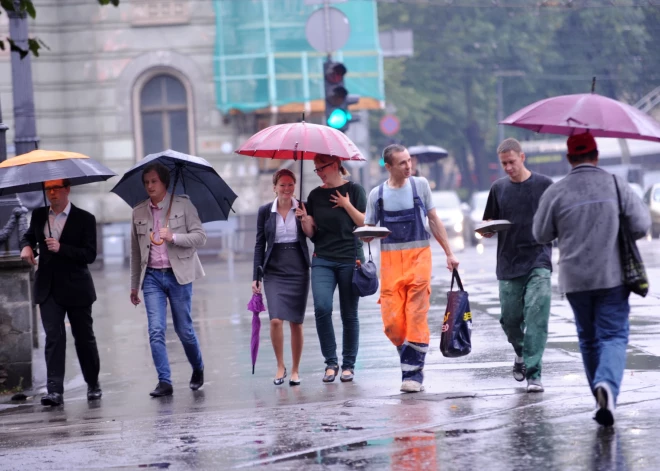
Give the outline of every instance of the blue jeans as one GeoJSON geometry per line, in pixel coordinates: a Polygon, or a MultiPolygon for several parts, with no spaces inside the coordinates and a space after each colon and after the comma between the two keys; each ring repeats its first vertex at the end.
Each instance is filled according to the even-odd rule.
{"type": "Polygon", "coordinates": [[[588,381],[593,393],[595,385],[601,382],[606,382],[609,386],[616,402],[626,363],[626,352],[629,330],[629,290],[623,286],[613,288],[571,293],[567,293],[567,297],[574,312],[582,357],[588,381]]]}
{"type": "Polygon", "coordinates": [[[352,281],[354,263],[341,263],[313,257],[311,281],[313,295],[316,325],[322,353],[327,366],[338,366],[337,348],[332,319],[334,289],[339,288],[340,310],[343,328],[342,369],[354,369],[359,341],[359,331],[358,308],[359,295],[353,292],[352,281]]]}
{"type": "Polygon", "coordinates": [[[169,298],[174,328],[182,344],[189,362],[194,370],[200,370],[204,367],[199,343],[192,322],[191,314],[192,300],[192,283],[180,285],[172,272],[163,272],[147,268],[143,284],[143,290],[148,320],[148,328],[150,345],[153,359],[158,375],[159,382],[165,382],[171,384],[171,372],[166,348],[165,337],[167,325],[167,301],[169,298]]]}

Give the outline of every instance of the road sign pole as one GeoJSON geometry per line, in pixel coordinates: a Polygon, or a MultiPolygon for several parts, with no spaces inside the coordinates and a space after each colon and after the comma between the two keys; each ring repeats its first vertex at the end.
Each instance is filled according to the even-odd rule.
{"type": "Polygon", "coordinates": [[[327,55],[327,60],[330,61],[332,53],[331,46],[331,40],[332,36],[331,32],[330,15],[330,8],[328,0],[324,0],[324,10],[325,36],[325,40],[327,47],[326,51],[327,55]]]}

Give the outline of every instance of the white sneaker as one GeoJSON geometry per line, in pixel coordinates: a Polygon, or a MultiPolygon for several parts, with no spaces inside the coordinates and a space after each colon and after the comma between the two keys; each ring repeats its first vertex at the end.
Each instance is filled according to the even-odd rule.
{"type": "Polygon", "coordinates": [[[404,380],[401,386],[400,391],[409,393],[420,392],[424,391],[424,386],[420,383],[416,381],[410,380],[404,380]]]}
{"type": "Polygon", "coordinates": [[[614,424],[614,418],[613,413],[615,409],[613,398],[609,385],[603,381],[595,385],[594,391],[596,398],[598,408],[595,414],[594,418],[601,426],[610,427],[614,424]]]}
{"type": "Polygon", "coordinates": [[[527,391],[528,393],[537,392],[544,392],[544,388],[543,386],[540,378],[534,379],[528,379],[527,382],[527,391]]]}

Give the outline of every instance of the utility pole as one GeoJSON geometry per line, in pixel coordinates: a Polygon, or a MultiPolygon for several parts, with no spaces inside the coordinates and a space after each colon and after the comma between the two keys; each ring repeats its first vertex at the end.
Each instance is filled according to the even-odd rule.
{"type": "MultiPolygon", "coordinates": [[[[12,88],[14,107],[14,131],[15,155],[20,155],[29,152],[38,148],[39,139],[37,136],[33,84],[31,65],[31,52],[22,58],[19,52],[11,51],[12,79],[12,88]]],[[[20,10],[20,2],[14,0],[15,11],[8,11],[10,36],[18,47],[24,50],[28,51],[28,26],[27,13],[20,10]]],[[[29,209],[34,209],[43,205],[43,195],[39,192],[21,193],[21,200],[29,209]]]]}

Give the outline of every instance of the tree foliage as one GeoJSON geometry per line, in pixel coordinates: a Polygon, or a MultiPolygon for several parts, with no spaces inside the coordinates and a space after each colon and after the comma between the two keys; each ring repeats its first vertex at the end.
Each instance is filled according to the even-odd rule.
{"type": "MultiPolygon", "coordinates": [[[[498,164],[494,149],[497,144],[498,82],[501,82],[504,117],[529,103],[551,96],[590,91],[592,75],[597,78],[596,92],[627,102],[634,102],[660,84],[660,60],[655,50],[660,38],[660,7],[551,8],[455,7],[421,3],[403,4],[379,4],[380,29],[412,29],[414,36],[414,57],[402,59],[387,59],[385,65],[386,94],[388,102],[395,106],[402,125],[399,137],[406,145],[435,144],[449,149],[456,159],[466,184],[484,189],[490,186],[489,165],[498,164]]],[[[508,127],[504,135],[532,139],[530,132],[508,127]]],[[[386,137],[375,140],[379,146],[388,144],[386,137]]]]}
{"type": "MultiPolygon", "coordinates": [[[[0,49],[4,51],[8,43],[11,51],[19,52],[21,59],[31,53],[38,58],[40,49],[44,48],[48,49],[48,47],[43,41],[38,38],[29,38],[25,41],[20,42],[15,38],[8,37],[4,39],[0,39],[0,49]]],[[[0,6],[5,12],[5,14],[15,14],[26,15],[33,19],[37,18],[37,9],[32,0],[0,0],[0,6]]],[[[119,5],[120,0],[95,0],[101,5],[106,5],[111,4],[115,6],[119,5]]]]}

